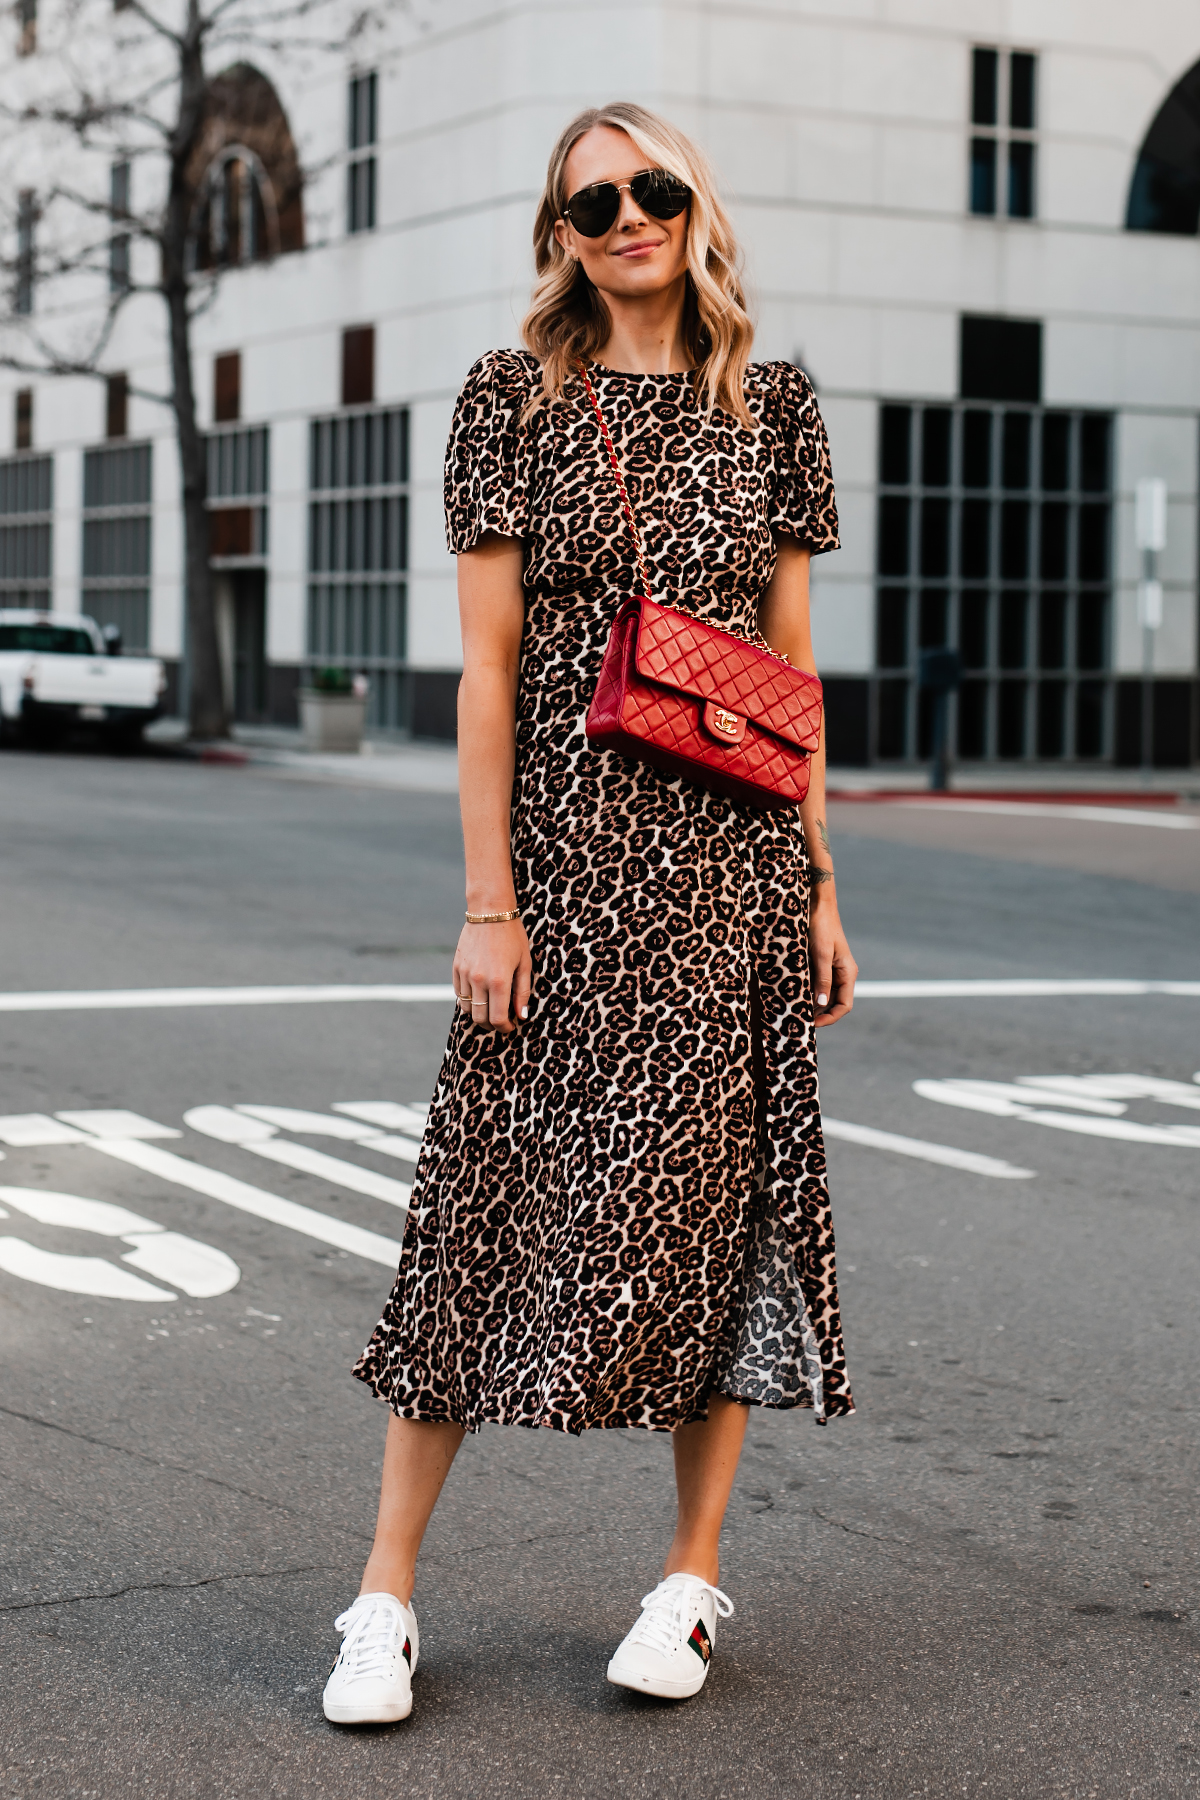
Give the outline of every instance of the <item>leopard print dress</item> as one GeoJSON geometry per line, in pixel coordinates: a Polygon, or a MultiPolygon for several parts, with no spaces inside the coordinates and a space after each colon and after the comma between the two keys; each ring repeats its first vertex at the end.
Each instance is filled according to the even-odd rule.
{"type": "MultiPolygon", "coordinates": [[[[818,1417],[853,1411],[843,1356],[819,1101],[807,945],[806,851],[797,811],[758,811],[587,743],[583,725],[614,613],[635,584],[634,557],[597,427],[580,385],[521,423],[541,376],[532,355],[502,350],[476,363],[459,397],[446,459],[449,548],[468,551],[488,529],[523,540],[525,601],[511,832],[516,893],[531,945],[535,980],[528,1022],[505,1039],[456,1014],[428,1119],[394,1290],[355,1371],[399,1416],[479,1428],[486,1420],[557,1428],[672,1427],[703,1417],[713,1391],[774,1407],[811,1406],[818,1417]]],[[[783,532],[820,551],[837,547],[837,522],[825,433],[810,383],[791,364],[751,364],[745,389],[756,430],[702,409],[689,378],[591,370],[639,521],[656,596],[725,626],[752,630],[783,532]]]]}

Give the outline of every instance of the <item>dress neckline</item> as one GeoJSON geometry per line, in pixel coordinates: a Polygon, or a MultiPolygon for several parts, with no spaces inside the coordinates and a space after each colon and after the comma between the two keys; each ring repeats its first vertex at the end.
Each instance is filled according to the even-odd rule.
{"type": "Polygon", "coordinates": [[[640,382],[648,381],[667,382],[689,381],[694,374],[694,370],[656,374],[620,370],[592,361],[587,364],[589,374],[640,382]]]}

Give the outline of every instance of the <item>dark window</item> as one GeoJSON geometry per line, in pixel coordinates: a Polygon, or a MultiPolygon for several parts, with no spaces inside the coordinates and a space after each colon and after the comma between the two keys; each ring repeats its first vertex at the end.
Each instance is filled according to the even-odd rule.
{"type": "Polygon", "coordinates": [[[1000,547],[1000,573],[1003,578],[1021,580],[1027,575],[1029,559],[1029,526],[1030,508],[1026,502],[1006,501],[1001,508],[1000,547]]]}
{"type": "Polygon", "coordinates": [[[912,411],[909,407],[887,405],[882,408],[880,439],[880,480],[885,485],[907,485],[910,478],[910,446],[912,411]]]}
{"type": "Polygon", "coordinates": [[[975,215],[990,216],[996,213],[996,175],[997,147],[996,140],[991,138],[974,138],[971,143],[970,162],[970,211],[975,215]]]}
{"type": "Polygon", "coordinates": [[[972,62],[972,123],[983,126],[995,126],[998,122],[998,89],[999,55],[996,49],[974,48],[972,62]]]}
{"type": "Polygon", "coordinates": [[[1026,219],[1033,217],[1035,212],[1034,195],[1035,147],[1032,142],[1021,140],[1011,140],[1008,147],[1008,213],[1010,217],[1026,219]]]}
{"type": "Polygon", "coordinates": [[[1061,757],[1065,750],[1065,730],[1066,684],[1061,681],[1042,681],[1038,690],[1036,748],[1038,756],[1049,759],[1061,757]]]}
{"type": "Polygon", "coordinates": [[[1061,413],[1048,413],[1042,419],[1042,488],[1051,491],[1064,491],[1069,485],[1070,417],[1061,413]]]}
{"type": "Polygon", "coordinates": [[[33,440],[33,391],[27,388],[18,390],[15,395],[14,414],[14,433],[15,447],[18,451],[31,449],[33,440]]]}
{"type": "Polygon", "coordinates": [[[89,632],[83,629],[55,626],[43,623],[0,624],[0,651],[22,651],[45,654],[77,655],[92,656],[96,654],[96,647],[89,632]]]}
{"type": "Polygon", "coordinates": [[[150,645],[152,446],[144,443],[85,451],[84,457],[81,610],[103,625],[116,624],[128,648],[143,651],[150,645]]]}
{"type": "Polygon", "coordinates": [[[960,319],[960,392],[964,399],[1037,403],[1041,396],[1041,322],[1037,321],[965,315],[960,319]]]}
{"type": "Polygon", "coordinates": [[[1110,452],[1111,422],[1108,415],[1085,414],[1081,422],[1081,467],[1079,485],[1084,491],[1097,492],[1107,491],[1110,484],[1110,452]]]}
{"type": "Polygon", "coordinates": [[[1036,145],[1033,134],[1036,123],[1036,57],[1033,53],[978,47],[973,50],[971,123],[974,128],[970,140],[968,206],[973,215],[993,216],[1000,212],[1013,219],[1032,219],[1036,212],[1036,145]]]}
{"type": "Polygon", "coordinates": [[[966,488],[988,488],[991,484],[991,444],[992,416],[990,412],[968,411],[963,420],[962,482],[966,488]]]}
{"type": "MultiPolygon", "coordinates": [[[[879,496],[879,579],[876,616],[876,755],[913,757],[928,752],[932,715],[928,696],[916,692],[919,651],[945,646],[958,649],[967,676],[952,706],[952,734],[961,757],[1107,756],[1110,720],[1112,469],[1112,416],[1060,409],[1044,414],[1035,403],[977,402],[881,407],[881,484],[879,496]]],[[[975,322],[992,331],[983,348],[1002,353],[1009,320],[975,322]]],[[[1030,348],[1018,335],[1017,352],[1030,348]]]]}
{"type": "Polygon", "coordinates": [[[1025,669],[1028,659],[1027,644],[1028,596],[1025,592],[1004,591],[1000,597],[998,665],[1005,670],[1025,669]]]}
{"type": "Polygon", "coordinates": [[[918,631],[918,649],[940,648],[947,643],[948,595],[944,589],[921,589],[918,631]]]}
{"type": "Polygon", "coordinates": [[[313,421],[310,430],[308,661],[315,666],[333,665],[365,673],[369,681],[368,720],[374,725],[395,730],[409,724],[406,624],[408,413],[399,408],[357,413],[313,421]]]}
{"type": "Polygon", "coordinates": [[[1066,663],[1066,636],[1067,596],[1063,593],[1043,593],[1040,606],[1038,649],[1038,661],[1041,668],[1049,670],[1062,669],[1066,663]]]}
{"type": "Polygon", "coordinates": [[[1178,235],[1196,235],[1200,218],[1200,62],[1184,75],[1161,106],[1145,138],[1132,177],[1126,217],[1127,229],[1178,235]]]}
{"type": "Polygon", "coordinates": [[[31,190],[19,193],[17,215],[17,251],[14,305],[17,315],[28,316],[33,312],[34,290],[36,275],[36,223],[37,213],[36,198],[31,190]]]}
{"type": "Polygon", "coordinates": [[[961,512],[960,555],[960,573],[965,580],[986,579],[990,571],[990,541],[991,505],[989,501],[963,500],[961,512]]]}
{"type": "Polygon", "coordinates": [[[122,293],[129,291],[131,279],[131,236],[126,223],[129,217],[131,182],[129,161],[121,161],[113,164],[110,173],[110,212],[112,227],[109,243],[109,292],[122,293]]]}
{"type": "Polygon", "coordinates": [[[235,422],[240,418],[241,357],[237,351],[216,356],[214,363],[213,418],[216,423],[235,422]]]}
{"type": "Polygon", "coordinates": [[[877,624],[877,663],[880,668],[904,668],[910,661],[908,639],[908,593],[906,589],[882,588],[879,593],[877,624]]]}
{"type": "Polygon", "coordinates": [[[0,460],[0,607],[45,609],[50,606],[54,502],[52,457],[20,455],[0,460]]]}
{"type": "Polygon", "coordinates": [[[128,377],[123,372],[106,377],[106,418],[105,437],[110,440],[123,438],[127,435],[128,423],[128,377]]]}
{"type": "Polygon", "coordinates": [[[988,594],[968,591],[963,594],[960,604],[959,646],[964,666],[969,669],[986,668],[990,662],[988,638],[988,594]]]}
{"type": "Polygon", "coordinates": [[[1035,126],[1036,86],[1036,57],[1031,53],[1013,52],[1010,61],[1009,123],[1012,128],[1020,130],[1033,130],[1035,126]]]}
{"type": "Polygon", "coordinates": [[[946,576],[949,572],[949,549],[950,503],[942,499],[926,499],[921,506],[920,575],[933,577],[946,576]]]}
{"type": "Polygon", "coordinates": [[[947,487],[950,483],[950,456],[952,413],[949,408],[927,408],[923,415],[922,446],[922,484],[927,487],[947,487]]]}
{"type": "Polygon", "coordinates": [[[351,78],[348,89],[348,125],[347,138],[350,157],[347,167],[347,229],[351,234],[374,229],[376,222],[376,159],[374,150],[377,140],[377,76],[375,71],[351,78]]]}
{"type": "Polygon", "coordinates": [[[998,685],[997,730],[997,752],[1001,759],[1020,758],[1025,754],[1025,733],[1027,684],[1023,681],[1003,681],[998,685]]]}
{"type": "Polygon", "coordinates": [[[1025,490],[1030,487],[1030,457],[1031,415],[1027,412],[1008,412],[1004,417],[1002,441],[1002,486],[1007,489],[1025,490]]]}
{"type": "Polygon", "coordinates": [[[346,329],[342,335],[342,404],[346,406],[370,404],[374,401],[375,335],[373,326],[346,329]]]}
{"type": "Polygon", "coordinates": [[[987,719],[989,688],[985,681],[964,681],[958,692],[958,716],[957,749],[960,757],[971,760],[982,758],[987,754],[987,719]]]}
{"type": "Polygon", "coordinates": [[[23,56],[33,54],[37,48],[37,0],[17,0],[16,10],[18,29],[18,54],[23,56]]]}
{"type": "Polygon", "coordinates": [[[264,425],[214,429],[207,437],[207,487],[209,511],[209,557],[225,566],[234,558],[241,567],[249,563],[260,569],[268,555],[269,504],[269,428],[264,425]],[[254,499],[258,504],[229,504],[254,499]]]}
{"type": "Polygon", "coordinates": [[[1066,503],[1043,503],[1041,511],[1041,537],[1039,563],[1039,573],[1043,580],[1057,581],[1065,580],[1068,572],[1068,529],[1071,509],[1066,503]]]}

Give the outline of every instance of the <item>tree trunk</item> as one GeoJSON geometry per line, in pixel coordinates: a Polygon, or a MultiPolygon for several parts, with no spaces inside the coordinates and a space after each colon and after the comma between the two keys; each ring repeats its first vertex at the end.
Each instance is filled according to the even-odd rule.
{"type": "Polygon", "coordinates": [[[202,120],[206,86],[197,0],[189,0],[188,21],[180,45],[179,114],[171,145],[171,177],[163,241],[162,290],[169,314],[173,403],[180,465],[185,547],[185,602],[189,687],[189,735],[197,740],[228,737],[230,722],[217,635],[213,583],[209,565],[206,445],[197,427],[192,362],[187,257],[193,195],[187,182],[187,168],[202,120]]]}

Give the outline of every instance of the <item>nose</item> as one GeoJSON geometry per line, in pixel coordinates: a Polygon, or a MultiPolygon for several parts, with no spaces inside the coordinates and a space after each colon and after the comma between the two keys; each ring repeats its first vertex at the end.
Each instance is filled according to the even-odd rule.
{"type": "Polygon", "coordinates": [[[626,230],[650,224],[649,218],[636,203],[629,186],[621,186],[619,190],[621,203],[617,221],[617,229],[626,230]]]}

